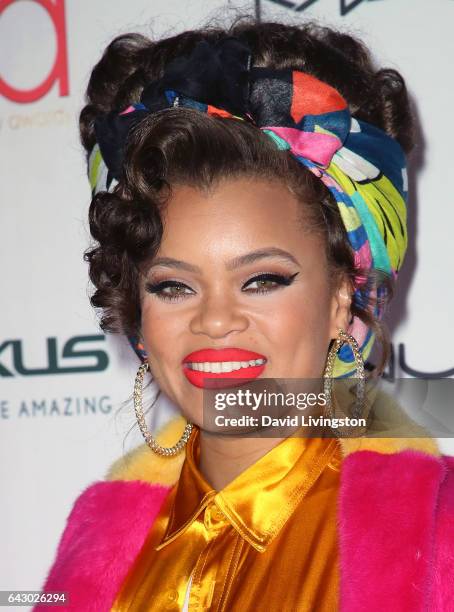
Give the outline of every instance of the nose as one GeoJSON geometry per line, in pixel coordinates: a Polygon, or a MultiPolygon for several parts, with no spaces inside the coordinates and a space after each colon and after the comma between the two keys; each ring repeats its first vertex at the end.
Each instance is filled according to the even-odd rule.
{"type": "Polygon", "coordinates": [[[246,315],[241,309],[239,305],[233,297],[228,297],[224,294],[208,295],[200,302],[199,306],[190,323],[190,330],[195,334],[203,334],[213,338],[222,338],[232,333],[245,331],[249,325],[249,321],[246,315]]]}

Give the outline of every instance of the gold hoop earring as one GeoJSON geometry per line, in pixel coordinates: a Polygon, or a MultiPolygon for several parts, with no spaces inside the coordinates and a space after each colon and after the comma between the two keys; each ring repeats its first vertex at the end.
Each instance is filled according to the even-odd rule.
{"type": "Polygon", "coordinates": [[[187,423],[184,431],[181,437],[175,445],[171,447],[164,447],[159,444],[148,429],[145,422],[142,404],[142,389],[145,372],[149,370],[149,364],[147,360],[139,368],[136,375],[134,387],[134,407],[137,420],[139,427],[146,442],[152,451],[161,456],[174,456],[180,453],[185,446],[190,436],[193,426],[191,423],[187,423]]]}
{"type": "Polygon", "coordinates": [[[353,418],[359,418],[363,412],[365,393],[365,375],[364,362],[357,342],[355,338],[339,327],[337,340],[333,344],[328,354],[326,364],[324,375],[324,391],[327,404],[327,417],[333,417],[332,394],[332,385],[334,362],[338,351],[345,342],[349,344],[352,350],[356,364],[357,376],[358,380],[356,395],[356,400],[352,415],[353,418]]]}

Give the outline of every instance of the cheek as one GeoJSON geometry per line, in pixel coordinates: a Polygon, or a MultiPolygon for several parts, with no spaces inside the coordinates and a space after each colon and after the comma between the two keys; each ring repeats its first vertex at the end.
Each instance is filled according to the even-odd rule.
{"type": "Polygon", "coordinates": [[[179,391],[181,383],[182,372],[180,368],[182,340],[187,324],[183,317],[174,315],[171,311],[163,314],[160,304],[154,304],[149,297],[142,311],[142,332],[145,348],[148,354],[153,376],[160,389],[177,405],[181,405],[183,398],[179,397],[179,391]]]}
{"type": "Polygon", "coordinates": [[[329,300],[323,291],[315,291],[309,296],[301,294],[297,299],[282,300],[279,308],[275,310],[274,315],[264,322],[266,329],[262,332],[273,342],[273,360],[277,367],[276,375],[284,377],[311,377],[318,378],[323,370],[326,357],[326,352],[329,344],[330,314],[329,300]]]}
{"type": "Polygon", "coordinates": [[[179,336],[182,322],[181,317],[173,316],[168,312],[163,314],[161,305],[155,302],[154,298],[146,298],[142,308],[142,332],[146,349],[152,359],[160,364],[165,363],[168,359],[169,355],[175,354],[175,340],[179,336]]]}
{"type": "Polygon", "coordinates": [[[329,326],[330,318],[330,308],[328,296],[325,291],[315,290],[309,292],[303,291],[298,295],[290,296],[282,301],[274,310],[274,314],[269,318],[270,329],[274,329],[278,337],[285,338],[297,343],[302,336],[319,336],[326,326],[329,326]]]}

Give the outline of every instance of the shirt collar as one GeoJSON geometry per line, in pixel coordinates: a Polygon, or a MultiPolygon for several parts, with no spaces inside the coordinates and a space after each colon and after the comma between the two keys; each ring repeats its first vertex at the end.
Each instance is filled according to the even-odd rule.
{"type": "Polygon", "coordinates": [[[207,506],[215,509],[217,519],[229,522],[243,538],[259,551],[263,551],[283,526],[302,499],[327,465],[338,471],[341,456],[339,444],[336,439],[310,438],[291,436],[283,440],[220,491],[216,492],[199,471],[198,466],[200,450],[199,445],[199,428],[195,425],[186,446],[186,457],[176,489],[167,527],[158,550],[181,535],[201,514],[207,506]]]}

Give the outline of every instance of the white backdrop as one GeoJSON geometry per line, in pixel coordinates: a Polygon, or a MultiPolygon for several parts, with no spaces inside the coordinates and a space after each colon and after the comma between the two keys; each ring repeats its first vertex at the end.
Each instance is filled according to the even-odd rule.
{"type": "MultiPolygon", "coordinates": [[[[81,254],[88,244],[87,213],[90,195],[76,123],[89,73],[107,43],[120,32],[137,31],[158,37],[201,25],[209,18],[226,18],[238,8],[249,13],[296,23],[312,17],[359,34],[375,51],[378,60],[403,72],[417,108],[421,128],[411,176],[412,195],[409,207],[410,244],[389,318],[395,351],[405,350],[394,366],[396,376],[406,376],[406,365],[426,374],[454,369],[452,316],[454,305],[452,242],[454,223],[454,203],[443,165],[452,160],[452,112],[454,100],[452,81],[454,3],[450,0],[314,0],[307,2],[229,2],[218,0],[40,0],[0,1],[0,147],[1,188],[0,229],[1,290],[0,351],[0,465],[3,496],[0,508],[0,589],[39,589],[55,554],[55,549],[74,498],[90,483],[103,476],[108,465],[124,451],[143,442],[136,429],[124,440],[135,421],[131,405],[120,407],[130,395],[138,360],[122,339],[103,336],[88,302],[87,269],[81,254]],[[48,88],[44,82],[56,62],[48,88]]],[[[166,405],[153,415],[152,428],[167,417],[170,407],[166,405]]],[[[454,455],[454,440],[440,440],[444,451],[454,455]]]]}

